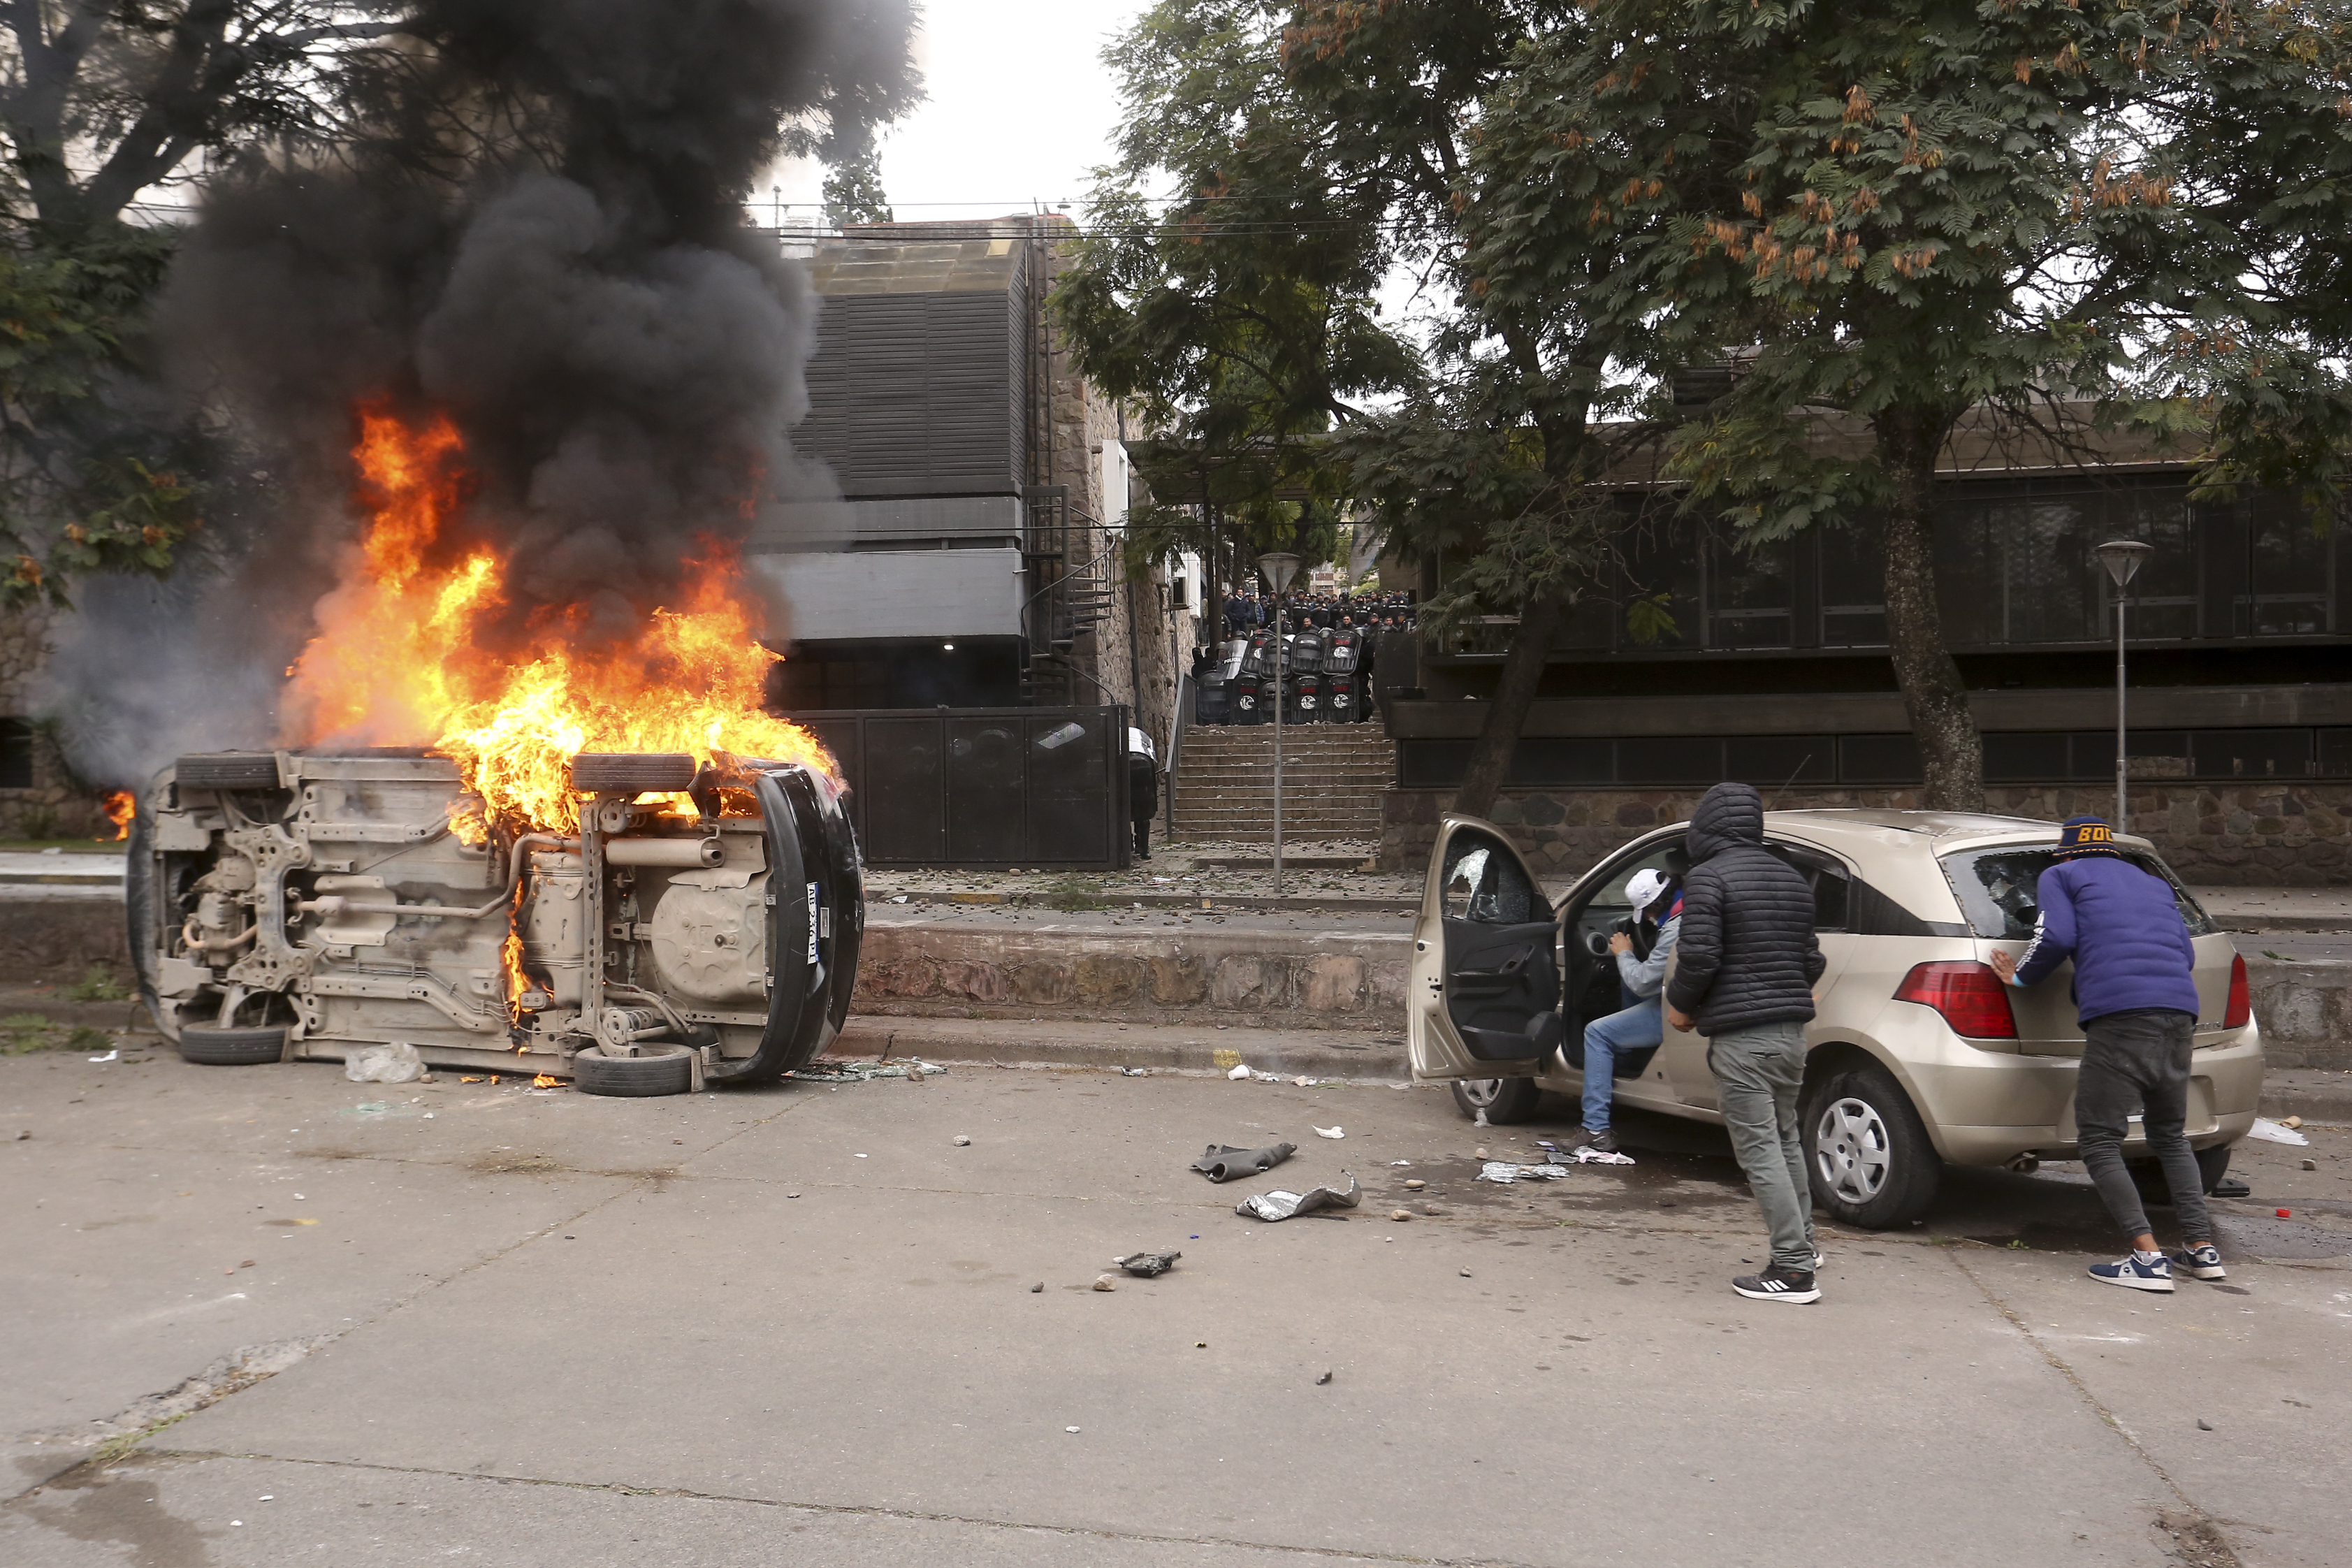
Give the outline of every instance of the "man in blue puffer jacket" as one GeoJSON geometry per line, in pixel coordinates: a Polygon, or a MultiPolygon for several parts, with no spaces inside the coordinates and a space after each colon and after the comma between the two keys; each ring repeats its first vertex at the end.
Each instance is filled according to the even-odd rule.
{"type": "Polygon", "coordinates": [[[2023,988],[2046,980],[2068,957],[2074,960],[2074,996],[2086,1041],[2078,1073],[2075,1110],[2080,1154],[2111,1214],[2132,1241],[2133,1254],[2116,1262],[2091,1267],[2092,1277],[2127,1288],[2170,1293],[2174,1264],[2200,1279],[2224,1279],[2196,1162],[2184,1131],[2196,1011],[2193,946],[2169,882],[2126,859],[2114,846],[2108,823],[2084,816],[2063,824],[2058,860],[2037,879],[2037,932],[2018,960],[1996,952],[1991,964],[2005,981],[2023,988]],[[2187,1245],[2171,1259],[2158,1249],[2121,1151],[2134,1109],[2141,1110],[2147,1145],[2164,1170],[2187,1245]]]}

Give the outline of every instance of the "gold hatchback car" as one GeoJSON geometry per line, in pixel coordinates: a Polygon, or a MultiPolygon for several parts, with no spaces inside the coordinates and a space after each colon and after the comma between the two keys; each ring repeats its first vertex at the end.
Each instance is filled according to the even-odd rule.
{"type": "MultiPolygon", "coordinates": [[[[1996,951],[2021,952],[2035,929],[2037,878],[2053,861],[2060,830],[2052,823],[1990,816],[1888,810],[1767,812],[1766,845],[1811,880],[1825,970],[1818,987],[1801,1112],[1816,1205],[1847,1224],[1879,1229],[1907,1224],[1933,1201],[1945,1163],[2031,1170],[2039,1161],[2076,1156],[2073,1091],[2084,1042],[2067,984],[2054,979],[2026,991],[2004,986],[1987,962],[1996,951]]],[[[1645,868],[1679,880],[1687,867],[1684,824],[1646,834],[1593,867],[1566,894],[1549,901],[1520,855],[1498,829],[1473,817],[1442,819],[1415,931],[1407,1042],[1416,1079],[1451,1081],[1463,1112],[1503,1124],[1530,1116],[1539,1089],[1581,1095],[1583,1025],[1624,1005],[1608,937],[1632,913],[1623,888],[1645,868]]],[[[2242,959],[2145,839],[2117,837],[2126,857],[2170,883],[2193,942],[2200,1003],[2186,1128],[2210,1192],[2255,1118],[2264,1061],[2242,959]]],[[[1661,1046],[1618,1058],[1618,1104],[1720,1124],[1705,1037],[1667,1026],[1661,1046]]],[[[2136,1119],[2126,1154],[2147,1155],[2136,1119]]]]}

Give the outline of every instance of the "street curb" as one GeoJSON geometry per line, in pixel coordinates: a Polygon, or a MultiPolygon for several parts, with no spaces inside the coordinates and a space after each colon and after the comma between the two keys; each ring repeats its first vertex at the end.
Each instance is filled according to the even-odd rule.
{"type": "Polygon", "coordinates": [[[1223,1075],[1235,1064],[1281,1075],[1407,1082],[1411,1072],[1400,1037],[1189,1026],[1047,1024],[1033,1018],[1017,1041],[1008,1042],[1004,1019],[971,1020],[852,1015],[826,1055],[858,1059],[919,1058],[926,1061],[1108,1069],[1131,1068],[1223,1075]]]}
{"type": "MultiPolygon", "coordinates": [[[[1402,896],[1320,897],[1296,895],[1252,897],[1176,894],[1106,889],[1094,908],[1112,910],[1134,906],[1223,913],[1308,911],[1339,914],[1361,913],[1413,914],[1420,907],[1420,900],[1402,896]]],[[[907,894],[907,904],[896,904],[897,893],[880,892],[869,897],[869,907],[910,910],[931,904],[1046,909],[1058,909],[1045,899],[1025,892],[960,891],[937,894],[907,894]]]]}

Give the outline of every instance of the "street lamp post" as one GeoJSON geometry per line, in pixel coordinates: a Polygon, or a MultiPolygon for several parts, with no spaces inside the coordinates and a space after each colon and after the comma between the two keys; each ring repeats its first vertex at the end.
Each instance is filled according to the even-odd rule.
{"type": "Polygon", "coordinates": [[[2113,827],[2117,833],[2126,831],[2127,795],[2126,640],[2126,588],[2152,550],[2151,545],[2132,540],[2109,541],[2097,546],[2094,552],[2115,584],[2114,611],[2116,637],[2116,809],[2113,827]]]}
{"type": "Polygon", "coordinates": [[[1284,700],[1282,678],[1287,662],[1284,631],[1286,614],[1282,596],[1300,566],[1300,557],[1288,552],[1261,553],[1257,563],[1272,591],[1276,607],[1274,647],[1275,656],[1274,710],[1273,887],[1276,899],[1282,895],[1282,725],[1284,700]]]}

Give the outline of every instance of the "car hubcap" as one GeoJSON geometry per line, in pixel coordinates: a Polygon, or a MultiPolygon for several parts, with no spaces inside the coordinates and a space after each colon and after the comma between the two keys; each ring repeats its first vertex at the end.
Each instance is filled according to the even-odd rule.
{"type": "Polygon", "coordinates": [[[1505,1079],[1496,1079],[1478,1080],[1464,1080],[1462,1085],[1465,1098],[1475,1108],[1491,1108],[1498,1100],[1505,1079]]]}
{"type": "Polygon", "coordinates": [[[1837,1099],[1823,1110],[1816,1128],[1816,1164],[1818,1176],[1832,1195],[1850,1204],[1866,1203],[1883,1191],[1892,1169],[1890,1141],[1885,1121],[1874,1107],[1855,1098],[1837,1099]]]}

